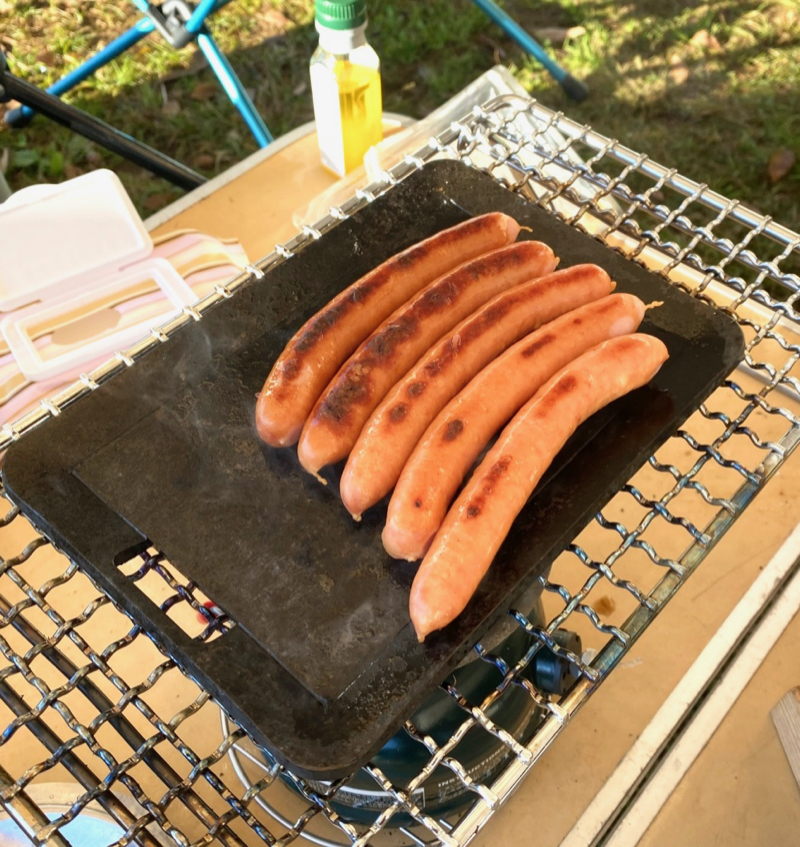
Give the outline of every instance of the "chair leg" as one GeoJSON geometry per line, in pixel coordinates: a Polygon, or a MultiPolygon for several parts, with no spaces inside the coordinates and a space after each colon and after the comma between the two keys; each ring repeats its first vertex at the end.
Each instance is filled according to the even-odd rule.
{"type": "Polygon", "coordinates": [[[200,0],[200,1],[183,27],[187,30],[186,31],[194,35],[203,31],[205,18],[218,8],[219,4],[218,0],[200,0]]]}
{"type": "MultiPolygon", "coordinates": [[[[48,93],[58,96],[68,91],[127,50],[154,30],[154,25],[149,19],[145,18],[138,22],[130,29],[111,42],[104,48],[85,62],[46,89],[48,93]]],[[[36,113],[26,105],[6,113],[5,123],[17,129],[27,125],[36,113]]]]}
{"type": "Polygon", "coordinates": [[[579,102],[588,97],[589,91],[585,84],[574,77],[549,56],[539,43],[512,18],[491,0],[472,0],[476,5],[497,25],[522,48],[533,56],[553,77],[570,97],[579,102]]]}
{"type": "Polygon", "coordinates": [[[260,147],[265,147],[274,140],[272,135],[258,112],[227,59],[204,26],[197,35],[197,42],[198,46],[205,56],[227,95],[238,110],[247,124],[260,147]]]}
{"type": "MultiPolygon", "coordinates": [[[[232,67],[202,22],[203,17],[226,4],[229,0],[201,0],[190,20],[196,17],[200,22],[196,37],[198,45],[228,96],[240,113],[260,146],[264,147],[275,140],[245,90],[232,67]]],[[[54,95],[63,94],[87,78],[131,47],[155,29],[155,24],[150,18],[144,17],[134,26],[81,65],[48,88],[47,92],[54,95]]],[[[19,128],[27,125],[36,113],[26,105],[8,112],[5,116],[6,124],[19,128]]],[[[147,6],[147,0],[134,0],[135,6],[144,10],[147,6]]]]}

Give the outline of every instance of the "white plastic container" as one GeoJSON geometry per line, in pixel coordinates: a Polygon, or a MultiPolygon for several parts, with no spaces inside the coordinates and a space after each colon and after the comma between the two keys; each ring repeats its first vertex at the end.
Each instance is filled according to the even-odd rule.
{"type": "Polygon", "coordinates": [[[16,193],[0,206],[0,311],[9,311],[39,300],[47,300],[103,283],[122,269],[146,257],[154,249],[151,238],[117,176],[109,170],[98,170],[57,185],[31,186],[16,193]]]}
{"type": "Polygon", "coordinates": [[[152,256],[153,242],[118,177],[109,170],[98,170],[57,185],[36,185],[17,192],[0,207],[0,312],[11,312],[0,324],[0,330],[25,377],[35,381],[50,379],[81,364],[125,348],[146,334],[152,325],[165,323],[173,314],[196,301],[196,296],[169,262],[152,256]],[[158,317],[70,347],[44,360],[35,346],[32,328],[57,321],[62,316],[90,309],[93,303],[150,280],[154,280],[173,306],[158,317]]]}

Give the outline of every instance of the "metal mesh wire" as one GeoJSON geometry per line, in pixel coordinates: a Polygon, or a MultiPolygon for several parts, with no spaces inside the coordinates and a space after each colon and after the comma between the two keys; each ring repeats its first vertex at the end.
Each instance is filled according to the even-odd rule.
{"type": "MultiPolygon", "coordinates": [[[[404,730],[428,762],[410,782],[395,784],[374,764],[364,769],[385,798],[384,809],[370,825],[347,818],[335,801],[349,780],[329,785],[311,784],[269,762],[236,725],[222,718],[218,706],[10,505],[0,521],[0,727],[0,800],[33,843],[67,845],[73,819],[98,807],[119,824],[118,845],[287,845],[305,837],[322,844],[466,844],[528,771],[556,735],[797,445],[800,429],[799,339],[800,237],[736,201],[729,200],[532,101],[506,96],[478,109],[328,215],[206,299],[3,432],[0,449],[90,391],[179,328],[305,246],[432,158],[459,158],[668,277],[676,284],[734,316],[748,342],[743,364],[626,485],[558,559],[544,583],[546,626],[513,609],[509,613],[529,637],[525,655],[513,666],[477,645],[476,655],[498,668],[502,680],[483,703],[472,703],[450,684],[444,686],[463,714],[463,723],[443,744],[408,722],[404,730]],[[503,771],[484,785],[458,759],[457,743],[471,730],[491,734],[508,754],[503,771]],[[446,768],[474,800],[466,811],[445,819],[429,815],[420,800],[425,783],[439,766],[446,768]],[[545,645],[575,667],[577,680],[565,696],[546,695],[521,673],[545,645]],[[489,719],[489,707],[513,690],[523,690],[542,716],[531,736],[521,741],[489,719]],[[67,781],[80,785],[73,805],[50,820],[32,796],[37,783],[67,781]],[[565,626],[580,633],[587,651],[580,657],[558,645],[553,633],[565,626]],[[400,814],[415,825],[398,828],[400,814]]],[[[134,579],[155,572],[169,589],[162,599],[169,609],[182,604],[202,620],[201,632],[230,625],[151,551],[133,569],[134,579]]]]}

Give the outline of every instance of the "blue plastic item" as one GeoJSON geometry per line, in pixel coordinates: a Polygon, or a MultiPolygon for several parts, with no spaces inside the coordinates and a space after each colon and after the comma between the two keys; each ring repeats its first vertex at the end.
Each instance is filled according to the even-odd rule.
{"type": "MultiPolygon", "coordinates": [[[[155,30],[177,49],[195,40],[225,92],[242,116],[260,147],[264,147],[273,141],[273,137],[231,65],[214,40],[205,22],[208,17],[231,0],[202,0],[196,5],[180,0],[167,0],[160,4],[152,4],[143,0],[133,0],[134,4],[145,16],[132,27],[78,67],[49,87],[46,92],[60,97],[137,43],[155,30]]],[[[5,123],[15,127],[25,126],[36,113],[26,105],[7,113],[5,123]]]]}

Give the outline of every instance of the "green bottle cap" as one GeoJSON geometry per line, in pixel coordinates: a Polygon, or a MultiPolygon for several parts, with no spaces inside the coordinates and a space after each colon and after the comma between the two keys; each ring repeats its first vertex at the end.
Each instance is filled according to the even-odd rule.
{"type": "Polygon", "coordinates": [[[319,25],[334,30],[345,30],[354,29],[365,24],[367,19],[366,10],[366,0],[316,0],[315,5],[316,20],[319,25]]]}

